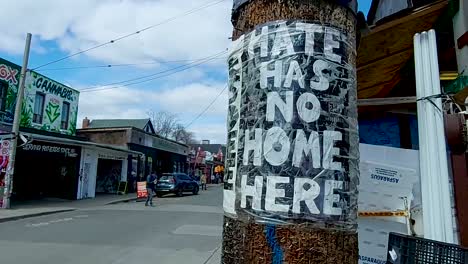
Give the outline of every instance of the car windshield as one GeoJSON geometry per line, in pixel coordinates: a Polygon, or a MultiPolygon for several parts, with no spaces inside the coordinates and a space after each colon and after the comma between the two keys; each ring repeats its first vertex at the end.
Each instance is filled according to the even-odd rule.
{"type": "Polygon", "coordinates": [[[159,181],[164,182],[168,182],[173,180],[174,178],[174,176],[172,175],[163,175],[160,179],[159,181]]]}

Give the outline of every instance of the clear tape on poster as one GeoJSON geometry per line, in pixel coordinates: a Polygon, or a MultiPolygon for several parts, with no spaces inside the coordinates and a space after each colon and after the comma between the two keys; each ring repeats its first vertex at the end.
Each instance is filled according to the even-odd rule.
{"type": "Polygon", "coordinates": [[[247,221],[282,224],[298,224],[307,222],[320,227],[355,230],[357,221],[357,191],[359,168],[355,69],[352,64],[356,57],[354,42],[348,38],[347,33],[337,28],[306,21],[276,21],[260,26],[234,42],[228,59],[229,73],[228,137],[223,209],[227,216],[247,221]]]}

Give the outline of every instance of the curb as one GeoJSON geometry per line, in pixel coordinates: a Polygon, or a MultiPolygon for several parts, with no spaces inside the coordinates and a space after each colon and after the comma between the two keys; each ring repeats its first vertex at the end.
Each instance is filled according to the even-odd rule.
{"type": "Polygon", "coordinates": [[[74,211],[78,210],[75,208],[70,208],[72,209],[67,209],[52,211],[43,212],[30,214],[16,216],[3,218],[0,218],[0,223],[1,223],[18,220],[35,217],[48,215],[66,212],[74,211]]]}
{"type": "Polygon", "coordinates": [[[218,247],[214,249],[210,256],[208,258],[203,264],[215,263],[219,263],[221,258],[221,252],[217,253],[219,252],[222,246],[220,244],[218,247]],[[219,262],[218,260],[219,257],[219,262]],[[217,255],[218,254],[220,255],[217,255]]]}

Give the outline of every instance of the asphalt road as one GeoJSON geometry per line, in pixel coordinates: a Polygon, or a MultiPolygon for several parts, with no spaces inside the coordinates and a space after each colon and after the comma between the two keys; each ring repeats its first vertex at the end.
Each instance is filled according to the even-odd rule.
{"type": "Polygon", "coordinates": [[[19,220],[0,224],[0,263],[5,264],[94,264],[147,263],[169,264],[194,263],[199,264],[210,263],[219,263],[219,248],[221,244],[222,222],[222,186],[212,187],[207,191],[201,191],[199,195],[187,195],[183,197],[163,197],[155,200],[156,207],[146,207],[140,202],[132,202],[85,209],[77,211],[19,220]]]}

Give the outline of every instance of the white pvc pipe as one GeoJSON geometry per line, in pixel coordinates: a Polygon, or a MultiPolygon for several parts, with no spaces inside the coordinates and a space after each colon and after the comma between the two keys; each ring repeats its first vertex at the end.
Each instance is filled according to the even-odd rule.
{"type": "MultiPolygon", "coordinates": [[[[437,136],[435,133],[435,121],[433,117],[433,105],[427,100],[423,100],[423,105],[426,111],[425,120],[427,127],[425,144],[428,146],[429,152],[428,160],[426,164],[429,169],[430,193],[435,196],[433,200],[434,227],[437,227],[432,230],[433,235],[437,238],[443,237],[443,228],[439,228],[444,224],[441,218],[436,216],[438,210],[440,213],[441,202],[437,195],[439,186],[438,179],[433,174],[438,171],[437,152],[437,136]]],[[[427,32],[421,33],[422,60],[424,84],[420,98],[426,97],[432,95],[430,68],[431,64],[429,54],[428,36],[427,32]]]]}
{"type": "MultiPolygon", "coordinates": [[[[438,149],[437,153],[438,153],[439,168],[440,172],[438,179],[440,184],[440,189],[442,208],[442,214],[445,224],[445,242],[454,243],[454,224],[452,221],[452,205],[450,192],[447,153],[445,136],[444,119],[442,104],[442,98],[437,98],[433,100],[438,108],[434,109],[435,124],[436,124],[435,130],[437,137],[438,149]]],[[[436,34],[434,30],[430,30],[428,34],[429,36],[429,46],[431,62],[432,92],[433,95],[437,95],[441,94],[440,79],[438,60],[437,49],[436,34]]]]}
{"type": "MultiPolygon", "coordinates": [[[[418,121],[419,150],[420,168],[420,175],[421,191],[423,211],[423,219],[424,233],[425,237],[434,237],[429,227],[434,225],[430,208],[426,205],[433,204],[431,195],[430,194],[430,180],[427,176],[429,172],[425,163],[428,159],[428,150],[427,146],[423,140],[427,131],[426,126],[425,117],[426,115],[423,103],[422,101],[417,101],[418,121]]],[[[421,96],[422,92],[421,90],[424,85],[422,66],[422,60],[420,34],[416,34],[414,37],[414,50],[416,77],[416,82],[417,96],[421,96]]]]}
{"type": "Polygon", "coordinates": [[[420,141],[420,156],[421,188],[423,211],[424,236],[427,238],[450,243],[453,243],[454,239],[452,216],[452,209],[450,197],[447,154],[446,150],[442,106],[441,99],[429,98],[427,97],[441,94],[435,33],[432,29],[429,33],[425,32],[414,35],[416,82],[417,99],[424,99],[417,102],[418,114],[418,133],[420,141]]]}

